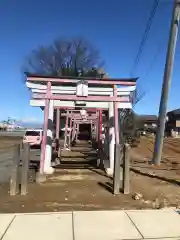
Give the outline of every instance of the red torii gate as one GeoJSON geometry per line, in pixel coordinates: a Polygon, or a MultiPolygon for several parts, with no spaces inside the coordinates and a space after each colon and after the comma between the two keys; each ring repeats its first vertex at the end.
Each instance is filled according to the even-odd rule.
{"type": "MultiPolygon", "coordinates": [[[[79,78],[60,78],[48,76],[46,77],[42,76],[38,76],[27,74],[27,81],[34,83],[39,83],[46,87],[43,93],[33,93],[33,99],[40,100],[45,100],[44,117],[44,127],[42,143],[42,151],[40,165],[40,171],[43,175],[44,172],[45,154],[47,139],[48,120],[49,112],[50,100],[73,101],[96,102],[113,102],[114,110],[114,120],[115,136],[115,140],[116,144],[119,144],[119,137],[118,114],[118,103],[127,103],[132,101],[131,96],[118,96],[118,92],[117,85],[124,86],[135,86],[137,78],[129,79],[101,79],[79,78]],[[52,87],[56,85],[61,86],[76,86],[79,81],[85,81],[90,86],[113,87],[113,96],[104,96],[100,95],[92,96],[78,96],[74,94],[53,94],[52,87]]],[[[101,135],[102,127],[102,109],[97,106],[96,110],[97,116],[99,121],[96,122],[96,128],[99,129],[99,133],[98,140],[101,140],[102,134],[101,135]]],[[[56,133],[57,138],[60,126],[59,122],[60,120],[60,112],[58,109],[56,116],[57,120],[56,133]]],[[[65,109],[70,110],[68,107],[65,109]]]]}

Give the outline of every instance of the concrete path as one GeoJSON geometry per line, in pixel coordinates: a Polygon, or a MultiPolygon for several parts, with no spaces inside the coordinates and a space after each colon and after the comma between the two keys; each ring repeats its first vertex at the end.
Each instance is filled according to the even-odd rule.
{"type": "Polygon", "coordinates": [[[180,215],[172,209],[165,210],[143,210],[121,211],[89,211],[50,213],[17,214],[0,214],[0,240],[12,240],[16,239],[21,240],[37,240],[60,240],[120,240],[127,239],[131,240],[135,239],[172,240],[180,240],[180,215]]]}

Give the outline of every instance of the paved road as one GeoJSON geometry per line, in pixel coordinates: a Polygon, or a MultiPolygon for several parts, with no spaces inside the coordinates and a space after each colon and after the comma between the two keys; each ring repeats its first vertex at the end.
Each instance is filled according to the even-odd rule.
{"type": "Polygon", "coordinates": [[[15,136],[19,137],[23,137],[25,132],[26,131],[17,131],[13,132],[0,132],[0,136],[11,137],[12,136],[13,137],[17,137],[15,136]]]}
{"type": "MultiPolygon", "coordinates": [[[[8,182],[9,180],[12,167],[13,155],[13,149],[9,147],[10,148],[4,148],[3,144],[1,149],[0,147],[0,183],[4,182],[8,182]]],[[[13,143],[14,141],[14,136],[16,140],[16,137],[23,137],[24,133],[24,131],[16,131],[14,132],[0,132],[0,138],[3,137],[2,139],[4,139],[4,137],[10,137],[10,142],[12,138],[13,143]]],[[[31,150],[30,156],[30,160],[37,161],[41,160],[40,159],[40,150],[38,149],[33,149],[35,150],[31,150]]],[[[21,153],[21,160],[22,158],[22,151],[21,153]]]]}
{"type": "MultiPolygon", "coordinates": [[[[9,181],[11,171],[12,167],[13,155],[13,150],[11,149],[6,149],[5,151],[1,151],[0,154],[0,183],[7,182],[9,181]]],[[[33,149],[35,150],[31,150],[30,155],[30,160],[37,161],[41,160],[40,159],[40,150],[38,149],[33,149]]],[[[21,153],[21,160],[22,158],[22,151],[21,153]]]]}
{"type": "Polygon", "coordinates": [[[8,152],[0,153],[0,183],[3,182],[7,182],[9,179],[11,169],[12,165],[12,161],[13,153],[12,151],[6,151],[8,152]]]}

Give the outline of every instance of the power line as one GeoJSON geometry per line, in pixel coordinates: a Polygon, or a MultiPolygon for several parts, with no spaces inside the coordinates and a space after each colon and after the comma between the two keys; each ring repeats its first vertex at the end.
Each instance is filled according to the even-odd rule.
{"type": "MultiPolygon", "coordinates": [[[[164,48],[164,35],[160,42],[157,44],[157,48],[155,53],[150,63],[148,68],[147,69],[146,73],[144,74],[143,79],[146,79],[149,75],[149,74],[153,68],[157,60],[157,59],[164,48]]],[[[160,9],[164,11],[161,11],[161,16],[166,8],[162,8],[160,9]]],[[[166,7],[168,6],[167,1],[165,5],[162,6],[166,7]]]]}
{"type": "MultiPolygon", "coordinates": [[[[157,45],[157,48],[151,61],[150,60],[149,68],[148,66],[147,70],[143,76],[143,77],[140,78],[146,79],[147,79],[147,78],[151,72],[154,66],[155,65],[158,58],[160,54],[164,48],[164,43],[165,37],[163,36],[161,36],[162,38],[157,45]]],[[[162,16],[164,11],[168,5],[169,2],[164,3],[166,4],[161,5],[162,9],[161,7],[162,12],[161,10],[161,14],[162,16]]]]}
{"type": "Polygon", "coordinates": [[[162,41],[158,46],[156,51],[152,59],[152,61],[151,61],[149,66],[146,72],[143,77],[145,79],[146,79],[153,68],[155,63],[156,63],[157,59],[159,56],[159,55],[164,47],[164,44],[163,46],[162,41]]]}
{"type": "Polygon", "coordinates": [[[137,54],[135,60],[133,64],[132,71],[131,69],[130,75],[133,76],[133,74],[138,65],[140,61],[141,56],[145,45],[147,41],[148,37],[153,21],[159,4],[159,0],[154,0],[150,13],[150,15],[148,19],[144,33],[142,37],[141,43],[140,43],[137,54]]]}

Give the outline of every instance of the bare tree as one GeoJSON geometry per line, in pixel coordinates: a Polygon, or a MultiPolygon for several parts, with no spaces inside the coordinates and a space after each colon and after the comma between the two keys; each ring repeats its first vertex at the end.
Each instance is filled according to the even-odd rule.
{"type": "Polygon", "coordinates": [[[138,102],[143,98],[146,93],[147,92],[142,91],[141,92],[139,87],[137,87],[132,96],[132,109],[120,109],[119,112],[119,117],[120,135],[120,141],[122,144],[129,140],[130,140],[135,136],[136,132],[136,116],[133,109],[138,102]]]}
{"type": "Polygon", "coordinates": [[[98,50],[93,47],[86,39],[82,38],[74,38],[76,39],[66,40],[57,39],[51,44],[47,46],[40,46],[32,52],[25,62],[23,69],[28,72],[36,74],[44,75],[65,76],[72,76],[101,77],[104,73],[98,71],[103,65],[100,55],[98,50]]]}

